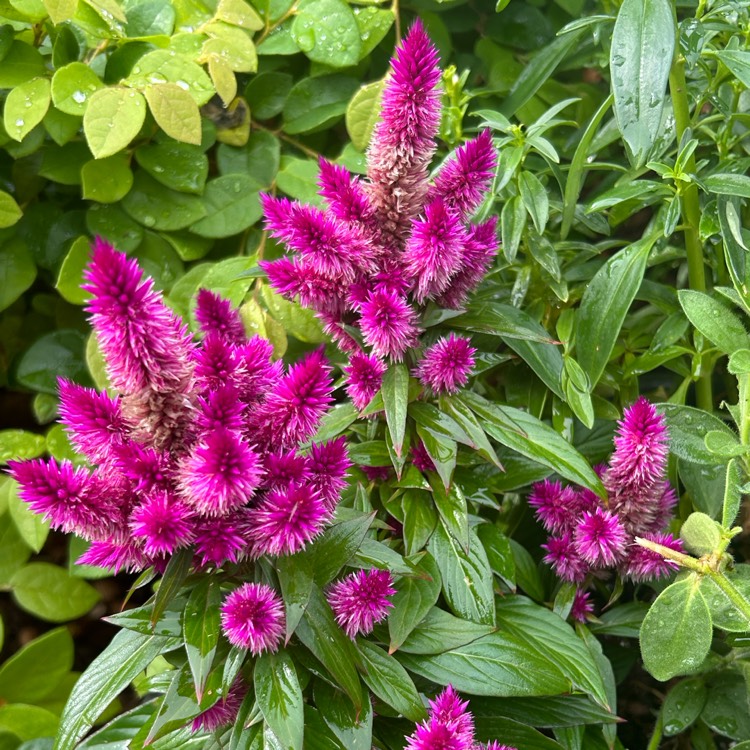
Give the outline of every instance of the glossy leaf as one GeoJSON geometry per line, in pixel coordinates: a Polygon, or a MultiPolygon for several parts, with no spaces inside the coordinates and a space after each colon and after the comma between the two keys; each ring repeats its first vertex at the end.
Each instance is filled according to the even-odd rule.
{"type": "Polygon", "coordinates": [[[220,610],[221,599],[218,584],[207,578],[198,583],[191,593],[184,610],[183,623],[183,633],[186,651],[195,686],[197,697],[201,699],[205,683],[213,663],[221,627],[220,610]]]}
{"type": "Polygon", "coordinates": [[[384,405],[386,420],[396,454],[400,457],[405,433],[408,401],[409,381],[409,372],[404,364],[394,364],[385,373],[381,390],[384,405]]]}
{"type": "Polygon", "coordinates": [[[302,750],[304,732],[303,697],[293,660],[284,651],[275,654],[265,653],[260,656],[256,663],[253,675],[255,692],[263,717],[284,750],[302,750]]]}

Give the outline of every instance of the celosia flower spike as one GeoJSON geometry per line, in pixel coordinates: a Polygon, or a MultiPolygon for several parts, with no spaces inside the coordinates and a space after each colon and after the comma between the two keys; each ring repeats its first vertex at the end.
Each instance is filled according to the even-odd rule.
{"type": "Polygon", "coordinates": [[[549,533],[558,533],[572,529],[576,521],[580,505],[576,491],[571,487],[563,487],[559,481],[553,481],[546,479],[534,485],[528,499],[529,505],[536,509],[536,515],[549,533]]]}
{"type": "Polygon", "coordinates": [[[576,526],[574,537],[577,550],[582,558],[592,565],[606,567],[614,565],[623,558],[627,541],[627,534],[616,515],[611,512],[598,507],[594,512],[585,512],[576,526]]]}
{"type": "Polygon", "coordinates": [[[547,543],[541,546],[547,551],[544,561],[552,566],[559,577],[567,581],[580,583],[584,580],[591,566],[582,558],[574,541],[572,534],[568,531],[559,536],[548,537],[547,543]]]}
{"type": "Polygon", "coordinates": [[[266,651],[275,652],[283,635],[285,626],[284,605],[278,594],[266,584],[246,583],[229,594],[221,607],[221,618],[223,631],[230,643],[239,648],[248,649],[254,656],[266,651]]]}
{"type": "Polygon", "coordinates": [[[385,364],[375,356],[359,352],[351,355],[348,365],[343,368],[347,378],[346,390],[354,405],[360,412],[364,409],[378,392],[382,384],[382,378],[386,370],[385,364]]]}
{"type": "Polygon", "coordinates": [[[477,350],[470,345],[470,339],[450,333],[448,337],[443,337],[425,351],[424,355],[417,368],[416,374],[421,383],[431,389],[435,394],[450,393],[455,393],[468,382],[468,378],[475,363],[474,355],[477,350]]]}
{"type": "Polygon", "coordinates": [[[198,715],[192,722],[191,728],[193,732],[203,731],[212,732],[221,727],[234,723],[247,691],[247,687],[242,677],[238,677],[234,682],[227,695],[219,700],[212,706],[198,715]]]}
{"type": "Polygon", "coordinates": [[[360,307],[360,325],[364,339],[378,357],[389,358],[395,361],[401,361],[407,349],[416,345],[420,331],[417,325],[417,314],[404,298],[391,291],[380,289],[370,293],[367,299],[360,307]]]}
{"type": "Polygon", "coordinates": [[[373,217],[373,211],[366,194],[359,180],[350,173],[345,167],[336,165],[321,157],[319,163],[320,172],[318,181],[320,188],[319,192],[328,205],[333,216],[342,221],[360,223],[371,228],[374,226],[373,217]]]}
{"type": "Polygon", "coordinates": [[[345,439],[343,436],[321,444],[312,444],[308,458],[309,476],[309,483],[319,496],[330,513],[334,511],[341,492],[347,484],[346,474],[351,464],[348,456],[345,439]]]}
{"type": "Polygon", "coordinates": [[[586,622],[589,616],[593,614],[593,606],[589,600],[590,596],[588,592],[577,589],[575,593],[573,603],[570,612],[570,616],[575,620],[579,622],[586,622]]]}
{"type": "MultiPolygon", "coordinates": [[[[621,572],[637,583],[662,578],[680,568],[677,563],[663,557],[659,554],[637,544],[629,546],[627,559],[620,566],[621,572]]],[[[685,553],[681,539],[675,539],[670,533],[655,533],[653,534],[644,534],[643,538],[678,552],[685,553]]]]}
{"type": "Polygon", "coordinates": [[[328,594],[328,601],[332,608],[337,622],[352,640],[358,633],[369,634],[373,629],[375,624],[386,618],[389,609],[394,607],[390,599],[396,592],[392,585],[393,579],[388,570],[373,569],[369,571],[359,570],[331,585],[328,594]]]}
{"type": "Polygon", "coordinates": [[[400,247],[408,232],[411,218],[419,212],[427,191],[427,169],[435,150],[435,139],[440,121],[440,99],[437,87],[441,74],[438,65],[438,53],[418,19],[397,50],[391,64],[392,72],[386,83],[382,96],[381,119],[376,125],[367,155],[370,196],[381,226],[387,236],[400,247]]]}
{"type": "Polygon", "coordinates": [[[172,554],[180,547],[188,545],[193,539],[192,511],[183,503],[177,500],[168,493],[163,491],[154,494],[143,501],[131,514],[130,525],[134,537],[142,539],[144,552],[150,557],[158,557],[172,554]]]}
{"type": "Polygon", "coordinates": [[[196,299],[195,317],[204,333],[215,332],[230,342],[236,344],[244,343],[246,339],[246,334],[243,323],[238,311],[234,309],[229,301],[206,289],[199,289],[196,299]]]}

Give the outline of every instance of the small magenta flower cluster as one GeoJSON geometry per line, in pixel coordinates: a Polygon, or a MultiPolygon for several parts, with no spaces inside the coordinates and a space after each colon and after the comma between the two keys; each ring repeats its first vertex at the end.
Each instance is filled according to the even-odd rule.
{"type": "Polygon", "coordinates": [[[596,467],[607,492],[606,503],[589,489],[564,486],[559,482],[547,480],[535,485],[528,501],[550,536],[545,547],[547,554],[544,559],[563,580],[580,584],[572,613],[574,617],[583,621],[592,610],[584,586],[590,575],[613,569],[636,582],[658,579],[676,569],[676,564],[635,543],[635,537],[641,537],[681,552],[681,542],[666,531],[676,500],[674,491],[666,479],[667,445],[668,438],[665,420],[645,398],[641,397],[624,414],[614,439],[615,449],[607,466],[596,467]]]}
{"type": "Polygon", "coordinates": [[[516,749],[493,740],[488,743],[475,742],[474,718],[468,710],[468,701],[463,702],[450,684],[445,690],[429,703],[429,715],[427,720],[418,725],[414,733],[407,738],[406,750],[514,750],[516,749]]]}

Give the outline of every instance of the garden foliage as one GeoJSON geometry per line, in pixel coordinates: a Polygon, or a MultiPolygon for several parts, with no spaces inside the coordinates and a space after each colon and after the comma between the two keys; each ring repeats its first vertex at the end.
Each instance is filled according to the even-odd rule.
{"type": "Polygon", "coordinates": [[[749,11],[740,3],[655,0],[468,3],[301,1],[7,0],[0,7],[0,381],[44,429],[19,418],[0,434],[0,458],[12,467],[0,486],[0,583],[27,612],[56,623],[82,616],[98,598],[85,579],[120,569],[140,574],[131,586],[153,592],[146,603],[108,618],[118,634],[73,685],[70,639],[62,628],[46,633],[0,666],[0,677],[24,673],[14,693],[0,684],[0,743],[10,748],[54,734],[54,748],[149,747],[432,750],[437,747],[544,750],[750,743],[747,635],[750,630],[750,577],[739,512],[750,477],[748,231],[749,11]],[[49,523],[71,535],[69,571],[43,557],[49,523]],[[112,701],[132,683],[140,701],[112,720],[112,701]],[[632,686],[653,678],[660,702],[632,686]]]}

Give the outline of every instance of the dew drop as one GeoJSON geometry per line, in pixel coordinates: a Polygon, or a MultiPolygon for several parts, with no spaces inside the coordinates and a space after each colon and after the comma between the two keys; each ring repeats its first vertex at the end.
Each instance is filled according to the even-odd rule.
{"type": "Polygon", "coordinates": [[[155,217],[151,215],[144,215],[142,218],[142,223],[147,226],[149,227],[153,227],[155,225],[156,221],[155,217]]]}
{"type": "Polygon", "coordinates": [[[87,95],[82,91],[76,89],[71,96],[73,100],[77,103],[81,104],[86,101],[87,95]]]}

